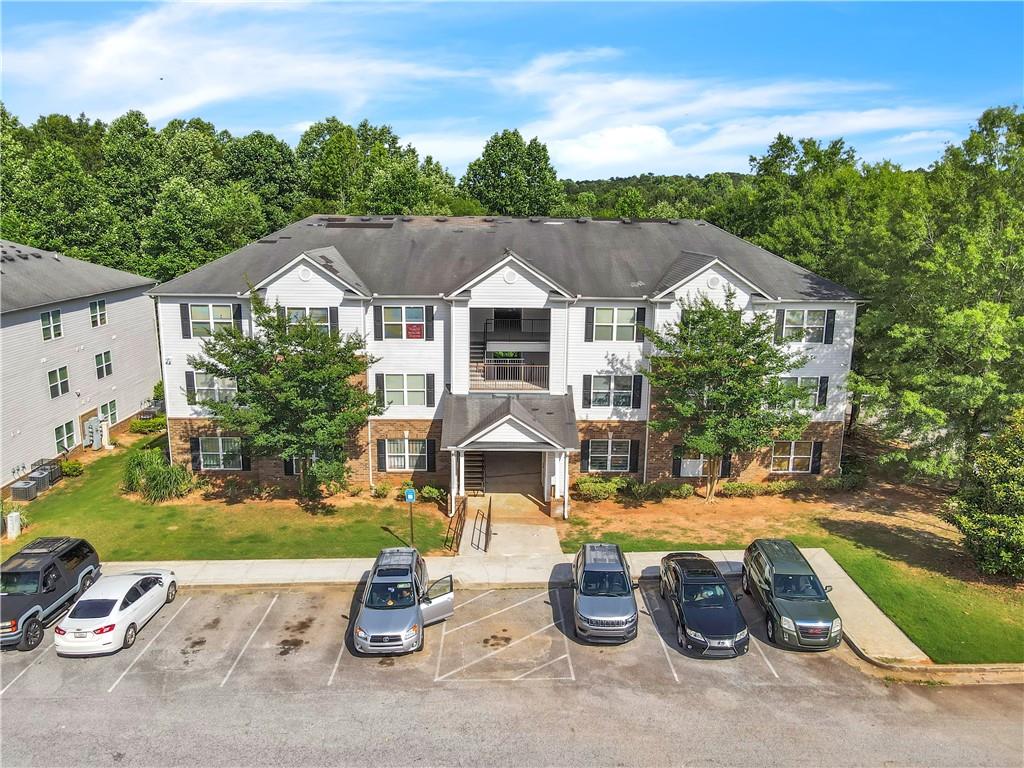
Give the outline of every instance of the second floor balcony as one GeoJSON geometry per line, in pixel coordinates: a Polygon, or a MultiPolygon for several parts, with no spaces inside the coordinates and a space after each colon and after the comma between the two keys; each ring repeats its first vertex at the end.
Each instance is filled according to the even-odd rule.
{"type": "Polygon", "coordinates": [[[549,368],[548,364],[529,363],[521,360],[503,359],[488,359],[470,363],[470,391],[479,392],[547,391],[549,384],[549,368]]]}

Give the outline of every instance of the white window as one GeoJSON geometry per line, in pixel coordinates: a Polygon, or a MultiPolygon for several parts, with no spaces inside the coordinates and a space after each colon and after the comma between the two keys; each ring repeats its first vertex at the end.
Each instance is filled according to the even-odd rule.
{"type": "Polygon", "coordinates": [[[330,332],[329,308],[325,307],[287,307],[286,312],[289,326],[300,325],[305,322],[307,318],[312,320],[321,331],[330,332]]]}
{"type": "Polygon", "coordinates": [[[51,400],[69,392],[68,371],[67,367],[64,366],[48,372],[48,378],[51,400]]]}
{"type": "Polygon", "coordinates": [[[798,408],[815,408],[817,404],[817,399],[819,383],[819,377],[782,377],[783,384],[799,387],[805,391],[805,395],[801,398],[794,400],[793,405],[798,408]]]}
{"type": "Polygon", "coordinates": [[[385,374],[385,404],[390,405],[426,405],[426,376],[422,374],[385,374]]]}
{"type": "Polygon", "coordinates": [[[196,398],[197,402],[208,401],[227,401],[232,399],[237,392],[237,385],[234,379],[228,378],[219,378],[209,373],[195,372],[196,398]]]}
{"type": "Polygon", "coordinates": [[[233,309],[231,304],[190,304],[190,312],[192,336],[198,338],[209,337],[219,330],[232,328],[234,324],[233,317],[233,309]]]}
{"type": "Polygon", "coordinates": [[[62,329],[61,310],[57,309],[40,313],[43,340],[49,340],[62,337],[62,329]]]}
{"type": "Polygon", "coordinates": [[[684,450],[680,456],[680,477],[703,477],[707,475],[708,469],[706,455],[687,450],[684,450]]]}
{"type": "Polygon", "coordinates": [[[811,460],[813,445],[812,441],[776,441],[773,446],[772,467],[773,472],[809,473],[811,468],[811,460]]]}
{"type": "Polygon", "coordinates": [[[594,341],[635,341],[636,308],[595,308],[594,315],[594,341]]]}
{"type": "Polygon", "coordinates": [[[399,438],[386,440],[387,460],[387,471],[404,470],[427,469],[427,441],[422,439],[412,439],[399,438]]]}
{"type": "Polygon", "coordinates": [[[102,353],[95,355],[95,365],[97,378],[100,379],[112,374],[111,351],[107,351],[102,353]]]}
{"type": "Polygon", "coordinates": [[[105,300],[98,300],[90,302],[90,317],[92,327],[99,327],[107,324],[107,315],[106,311],[105,300]]]}
{"type": "Polygon", "coordinates": [[[64,424],[55,428],[55,438],[56,450],[57,454],[69,451],[76,445],[74,421],[69,421],[64,424]]]}
{"type": "Polygon", "coordinates": [[[382,310],[383,326],[383,335],[385,339],[425,339],[425,308],[421,306],[384,306],[382,310]]]}
{"type": "Polygon", "coordinates": [[[820,343],[824,342],[824,334],[826,322],[826,310],[786,310],[784,316],[784,339],[792,341],[802,341],[820,343]]]}
{"type": "Polygon", "coordinates": [[[242,469],[241,450],[241,439],[237,437],[204,437],[200,439],[201,464],[202,470],[238,470],[242,469]]]}
{"type": "Polygon", "coordinates": [[[598,375],[592,377],[591,406],[612,406],[630,408],[632,403],[633,376],[620,376],[598,375]]]}
{"type": "Polygon", "coordinates": [[[589,472],[625,472],[629,470],[630,440],[616,440],[590,440],[589,472]]]}
{"type": "Polygon", "coordinates": [[[107,403],[101,404],[99,408],[99,414],[101,418],[105,418],[110,425],[116,424],[118,420],[117,415],[117,409],[116,400],[112,400],[107,403]]]}

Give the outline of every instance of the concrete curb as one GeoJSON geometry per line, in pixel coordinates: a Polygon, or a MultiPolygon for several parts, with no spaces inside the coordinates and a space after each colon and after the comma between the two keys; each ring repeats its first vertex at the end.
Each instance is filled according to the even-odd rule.
{"type": "MultiPolygon", "coordinates": [[[[904,664],[887,662],[876,658],[863,651],[844,630],[843,637],[847,644],[860,659],[876,667],[889,671],[935,675],[973,673],[987,673],[1004,674],[1015,673],[1024,678],[1024,664],[1018,663],[988,664],[904,664]]],[[[1017,680],[1006,682],[1010,683],[1022,682],[1017,680]]]]}

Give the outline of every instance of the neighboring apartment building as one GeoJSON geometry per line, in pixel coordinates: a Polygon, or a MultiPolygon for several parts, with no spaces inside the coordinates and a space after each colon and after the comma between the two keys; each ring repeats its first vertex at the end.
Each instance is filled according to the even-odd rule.
{"type": "Polygon", "coordinates": [[[109,422],[112,428],[128,419],[143,407],[160,378],[156,323],[152,303],[144,292],[156,283],[147,278],[32,247],[0,239],[0,357],[2,361],[2,414],[0,452],[4,488],[30,471],[33,461],[66,455],[81,446],[86,422],[95,415],[109,422]]]}
{"type": "Polygon", "coordinates": [[[800,335],[802,341],[783,341],[811,358],[794,374],[818,405],[803,441],[781,443],[754,455],[729,457],[728,475],[746,480],[836,473],[839,465],[858,297],[848,290],[703,221],[639,222],[548,219],[312,216],[152,290],[157,300],[172,457],[204,471],[239,472],[268,483],[279,481],[291,470],[283,461],[249,460],[237,438],[221,434],[197,400],[231,395],[232,382],[209,380],[189,369],[187,355],[201,353],[201,339],[217,328],[232,325],[250,333],[249,286],[293,317],[312,316],[329,332],[362,334],[374,359],[366,384],[388,406],[349,447],[355,483],[414,481],[450,487],[458,497],[472,491],[521,490],[553,503],[552,510],[568,515],[567,489],[579,473],[624,473],[649,480],[697,478],[702,471],[702,457],[680,455],[677,437],[656,434],[647,427],[652,405],[643,365],[649,348],[637,326],[659,327],[679,316],[678,298],[702,293],[721,302],[730,287],[744,313],[772,312],[780,339],[800,335]]]}

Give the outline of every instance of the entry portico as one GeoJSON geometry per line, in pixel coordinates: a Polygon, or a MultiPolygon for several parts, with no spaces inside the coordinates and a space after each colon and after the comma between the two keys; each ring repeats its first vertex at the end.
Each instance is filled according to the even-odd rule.
{"type": "MultiPolygon", "coordinates": [[[[470,491],[488,492],[484,473],[467,481],[467,466],[474,467],[474,459],[485,461],[488,454],[538,453],[540,458],[538,462],[543,498],[550,508],[558,509],[563,518],[568,518],[569,508],[568,494],[570,453],[580,448],[571,392],[564,395],[534,394],[530,393],[493,395],[481,394],[454,395],[446,391],[442,397],[444,417],[440,449],[451,452],[451,514],[459,501],[470,491]]],[[[522,493],[527,493],[535,486],[535,482],[526,482],[522,493]]],[[[501,490],[510,490],[506,485],[501,490]]]]}

